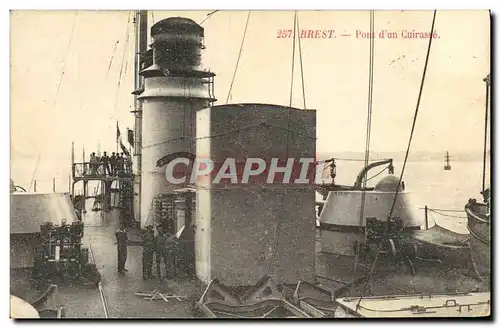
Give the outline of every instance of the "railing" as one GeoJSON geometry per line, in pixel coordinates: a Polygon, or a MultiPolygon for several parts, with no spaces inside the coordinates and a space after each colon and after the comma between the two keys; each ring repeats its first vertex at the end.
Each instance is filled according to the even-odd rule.
{"type": "Polygon", "coordinates": [[[116,165],[112,166],[109,162],[106,166],[103,162],[97,163],[85,162],[83,163],[74,163],[72,166],[72,174],[73,178],[96,177],[96,178],[105,177],[132,177],[132,164],[130,163],[118,166],[116,165]]]}
{"type": "MultiPolygon", "coordinates": [[[[428,214],[433,213],[442,216],[452,218],[464,219],[468,217],[464,215],[460,215],[460,212],[461,213],[465,214],[465,210],[449,209],[444,209],[430,208],[426,205],[425,207],[420,207],[417,209],[424,210],[425,218],[425,229],[427,230],[429,227],[429,219],[430,215],[428,214]]],[[[434,221],[435,223],[434,219],[430,218],[434,221]]]]}

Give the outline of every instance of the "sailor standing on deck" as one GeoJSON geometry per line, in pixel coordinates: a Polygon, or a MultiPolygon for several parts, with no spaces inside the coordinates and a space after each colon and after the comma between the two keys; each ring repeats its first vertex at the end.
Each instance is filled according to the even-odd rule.
{"type": "Polygon", "coordinates": [[[98,175],[102,174],[101,171],[102,173],[101,166],[102,164],[101,157],[97,155],[95,156],[96,168],[96,175],[98,175]]]}
{"type": "Polygon", "coordinates": [[[143,264],[143,279],[147,280],[148,279],[152,278],[152,271],[154,254],[156,246],[156,239],[154,235],[153,226],[150,225],[146,227],[145,231],[143,233],[143,243],[142,254],[143,260],[142,258],[143,264]]]}
{"type": "Polygon", "coordinates": [[[125,226],[124,224],[120,224],[120,228],[116,231],[115,235],[117,239],[117,243],[118,265],[118,272],[121,273],[128,271],[129,270],[125,269],[125,265],[127,257],[127,244],[128,240],[125,226]]]}
{"type": "Polygon", "coordinates": [[[164,230],[162,226],[158,224],[157,228],[156,247],[155,246],[156,264],[156,274],[158,278],[162,278],[162,273],[161,266],[162,258],[165,262],[165,264],[167,264],[165,260],[165,250],[166,238],[164,230]]]}
{"type": "Polygon", "coordinates": [[[177,245],[178,244],[177,239],[173,234],[166,232],[165,252],[166,274],[167,278],[171,278],[175,276],[177,271],[175,254],[175,250],[177,245]]]}
{"type": "Polygon", "coordinates": [[[132,162],[130,156],[131,155],[125,155],[124,160],[124,161],[125,174],[128,176],[132,174],[132,162]]]}
{"type": "Polygon", "coordinates": [[[117,168],[117,173],[120,177],[121,176],[123,175],[124,163],[123,153],[119,154],[117,154],[116,164],[117,168]]]}
{"type": "Polygon", "coordinates": [[[175,261],[174,255],[175,246],[177,243],[175,236],[168,232],[165,232],[162,226],[160,224],[157,228],[158,234],[156,241],[156,256],[157,274],[158,278],[162,278],[161,266],[162,258],[165,264],[165,274],[166,278],[170,278],[175,275],[175,261]]]}
{"type": "Polygon", "coordinates": [[[102,163],[104,168],[104,175],[108,175],[110,174],[109,159],[109,158],[106,152],[104,152],[102,157],[101,158],[102,163]]]}
{"type": "Polygon", "coordinates": [[[113,152],[110,158],[110,163],[111,175],[116,175],[116,167],[117,157],[114,152],[113,152]]]}
{"type": "Polygon", "coordinates": [[[91,175],[97,175],[98,163],[96,156],[94,151],[90,156],[90,165],[91,175]]]}

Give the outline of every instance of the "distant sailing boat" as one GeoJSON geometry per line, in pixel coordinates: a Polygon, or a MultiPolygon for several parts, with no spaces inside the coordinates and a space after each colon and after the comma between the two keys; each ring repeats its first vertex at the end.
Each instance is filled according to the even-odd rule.
{"type": "Polygon", "coordinates": [[[451,170],[450,159],[449,153],[447,150],[446,156],[445,158],[446,162],[444,166],[444,170],[451,170]]]}

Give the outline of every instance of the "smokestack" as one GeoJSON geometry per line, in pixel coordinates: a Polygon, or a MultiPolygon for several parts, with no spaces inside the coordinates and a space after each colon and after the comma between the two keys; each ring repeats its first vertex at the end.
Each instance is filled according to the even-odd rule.
{"type": "Polygon", "coordinates": [[[152,65],[139,72],[145,78],[144,91],[138,98],[142,101],[142,150],[141,199],[141,228],[153,223],[153,199],[160,194],[173,193],[175,189],[183,188],[187,185],[172,185],[167,181],[164,166],[157,165],[158,160],[168,155],[179,152],[186,152],[194,154],[196,150],[196,111],[210,106],[217,99],[213,98],[213,81],[215,74],[201,69],[201,53],[204,48],[204,29],[189,18],[173,17],[159,21],[151,27],[151,32],[153,55],[152,65]]]}

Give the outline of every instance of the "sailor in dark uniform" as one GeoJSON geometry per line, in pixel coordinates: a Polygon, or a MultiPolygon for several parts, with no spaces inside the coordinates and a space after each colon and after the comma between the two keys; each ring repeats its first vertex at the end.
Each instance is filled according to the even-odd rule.
{"type": "Polygon", "coordinates": [[[162,258],[165,265],[165,278],[172,278],[176,274],[175,259],[175,249],[177,244],[177,240],[175,236],[170,233],[165,231],[160,224],[157,229],[158,231],[158,236],[156,239],[156,256],[157,272],[158,278],[162,278],[161,266],[162,258]]]}
{"type": "Polygon", "coordinates": [[[118,176],[122,176],[124,171],[123,172],[124,166],[124,162],[123,153],[119,154],[117,154],[116,163],[116,171],[118,176]]]}
{"type": "Polygon", "coordinates": [[[176,258],[176,249],[178,242],[177,243],[177,238],[172,234],[167,232],[165,235],[166,236],[165,245],[165,255],[164,255],[166,267],[166,274],[167,278],[172,278],[176,275],[177,271],[176,258]]]}
{"type": "Polygon", "coordinates": [[[110,175],[110,168],[109,163],[110,165],[110,159],[107,154],[108,153],[104,152],[102,158],[101,156],[101,161],[104,168],[104,175],[110,175]]]}
{"type": "Polygon", "coordinates": [[[162,278],[162,269],[161,271],[162,258],[165,262],[165,265],[167,265],[165,257],[165,250],[166,238],[164,230],[162,226],[158,224],[157,229],[157,233],[158,233],[155,241],[156,241],[155,253],[156,261],[156,274],[158,278],[162,278]]]}
{"type": "Polygon", "coordinates": [[[117,239],[117,244],[118,266],[118,272],[121,273],[128,271],[129,270],[125,269],[125,265],[127,257],[127,244],[128,240],[125,225],[121,224],[119,229],[116,231],[115,235],[117,239]]]}
{"type": "Polygon", "coordinates": [[[116,175],[117,161],[117,157],[114,152],[113,152],[111,156],[109,158],[110,167],[110,171],[111,175],[116,175]]]}
{"type": "Polygon", "coordinates": [[[143,234],[142,263],[143,261],[143,279],[148,279],[152,278],[152,271],[154,254],[156,246],[156,239],[154,235],[153,227],[151,226],[147,226],[143,234]]]}

